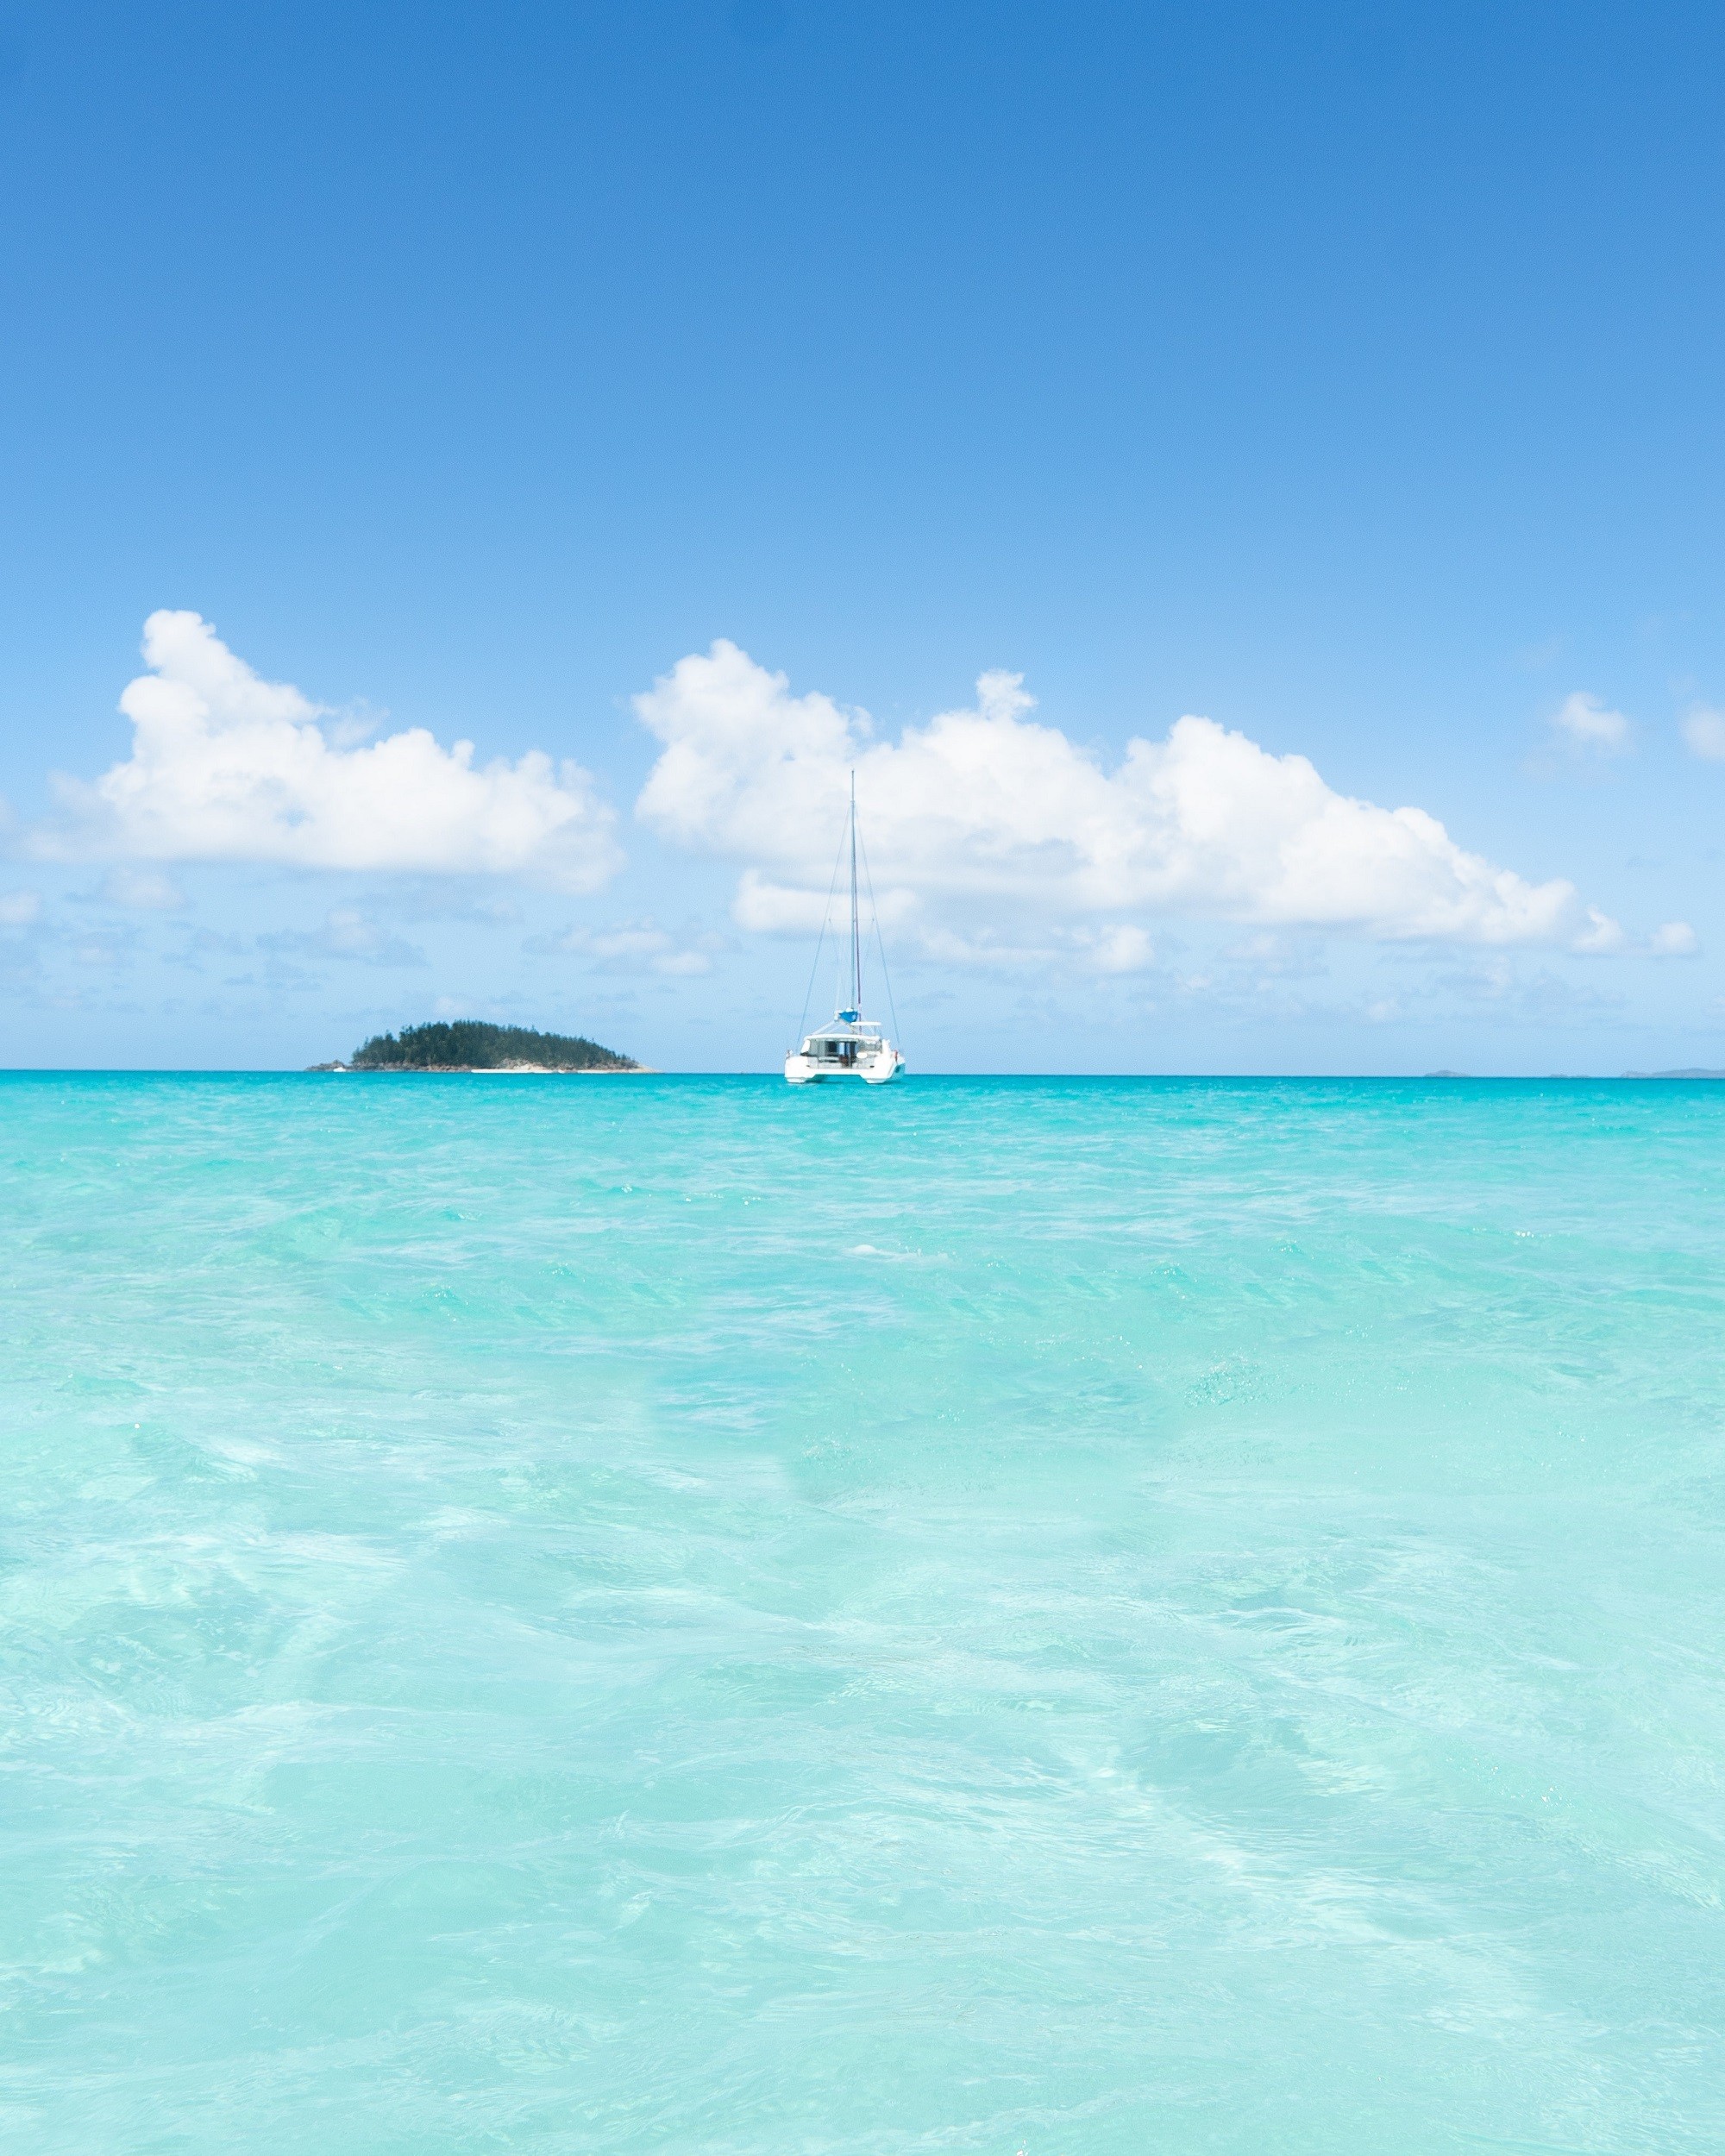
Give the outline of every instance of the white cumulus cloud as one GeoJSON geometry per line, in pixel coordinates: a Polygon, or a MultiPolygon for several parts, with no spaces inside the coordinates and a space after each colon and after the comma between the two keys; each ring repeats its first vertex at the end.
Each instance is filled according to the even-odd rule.
{"type": "Polygon", "coordinates": [[[1592,754],[1609,755],[1620,753],[1630,745],[1631,723],[1624,713],[1607,706],[1601,697],[1579,690],[1571,693],[1552,716],[1550,725],[1568,747],[1592,754]]]}
{"type": "Polygon", "coordinates": [[[883,924],[914,928],[930,949],[962,917],[1089,924],[1052,932],[1052,943],[1101,969],[1132,971],[1151,957],[1139,917],[1176,912],[1272,926],[1341,928],[1380,939],[1617,949],[1623,932],[1562,880],[1534,883],[1460,847],[1436,818],[1414,806],[1389,810],[1334,792],[1303,755],[1276,755],[1206,718],[1182,717],[1160,742],[1135,737],[1113,771],[1057,729],[1035,722],[1019,675],[984,674],[974,708],[944,713],[894,741],[874,739],[869,721],[818,693],[801,695],[727,640],[686,658],[634,702],[638,717],[663,746],[637,804],[637,814],[670,839],[744,864],[735,911],[748,928],[801,931],[819,919],[853,768],[883,924]]]}
{"type": "Polygon", "coordinates": [[[62,856],[95,853],[149,861],[248,861],[327,869],[522,874],[573,891],[598,888],[620,863],[610,812],[597,800],[587,773],[538,752],[476,766],[473,743],[461,740],[446,750],[425,728],[411,728],[363,745],[343,745],[339,726],[328,734],[319,721],[332,717],[291,685],[262,680],[196,612],[160,611],[148,617],[142,647],[149,671],[128,685],[119,706],[135,729],[130,756],[91,783],[56,779],[67,820],[34,837],[34,851],[62,856]]]}

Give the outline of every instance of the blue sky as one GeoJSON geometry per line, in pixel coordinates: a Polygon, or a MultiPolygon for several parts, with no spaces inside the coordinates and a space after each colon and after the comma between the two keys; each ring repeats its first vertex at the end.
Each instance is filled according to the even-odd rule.
{"type": "Polygon", "coordinates": [[[861,759],[907,1051],[920,1069],[1604,1071],[1725,1061],[1725,454],[1724,17],[1716,7],[1174,8],[656,0],[656,5],[22,9],[0,13],[3,684],[0,682],[0,978],[16,1063],[298,1065],[441,1010],[580,1028],[668,1068],[768,1068],[796,1021],[810,959],[805,901],[841,813],[837,774],[861,759]],[[153,670],[139,648],[157,611],[201,617],[237,661],[302,696],[259,719],[238,671],[215,693],[191,629],[153,670]],[[198,793],[185,725],[260,758],[242,802],[198,793]],[[192,699],[146,754],[118,701],[140,676],[192,699]],[[317,735],[314,797],[283,792],[268,728],[317,735]],[[433,737],[407,791],[367,751],[416,728],[433,737]],[[516,776],[469,786],[447,761],[458,740],[516,776]]]}

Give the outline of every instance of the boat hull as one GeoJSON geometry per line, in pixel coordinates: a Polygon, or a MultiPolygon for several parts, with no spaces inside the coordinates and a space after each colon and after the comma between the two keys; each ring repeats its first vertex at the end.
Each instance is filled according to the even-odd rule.
{"type": "Polygon", "coordinates": [[[858,1081],[874,1086],[890,1082],[900,1075],[905,1068],[904,1058],[895,1052],[860,1059],[848,1065],[794,1053],[786,1058],[785,1078],[793,1084],[821,1084],[837,1081],[858,1081]]]}

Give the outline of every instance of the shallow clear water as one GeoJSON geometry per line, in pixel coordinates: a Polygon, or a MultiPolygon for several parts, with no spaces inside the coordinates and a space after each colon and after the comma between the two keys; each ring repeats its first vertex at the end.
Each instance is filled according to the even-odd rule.
{"type": "Polygon", "coordinates": [[[1098,2152],[1714,2151],[1725,2143],[1725,1086],[913,1081],[884,1093],[793,1091],[773,1081],[89,1077],[0,1080],[0,2128],[32,2152],[1098,2152]]]}

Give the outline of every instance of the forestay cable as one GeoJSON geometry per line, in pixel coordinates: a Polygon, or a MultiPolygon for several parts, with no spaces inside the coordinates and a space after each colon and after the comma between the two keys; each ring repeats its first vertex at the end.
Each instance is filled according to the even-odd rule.
{"type": "Polygon", "coordinates": [[[830,886],[828,897],[799,1025],[796,1045],[800,1050],[806,1034],[806,1023],[815,978],[818,973],[830,919],[832,902],[845,849],[845,838],[841,836],[830,886]]]}

